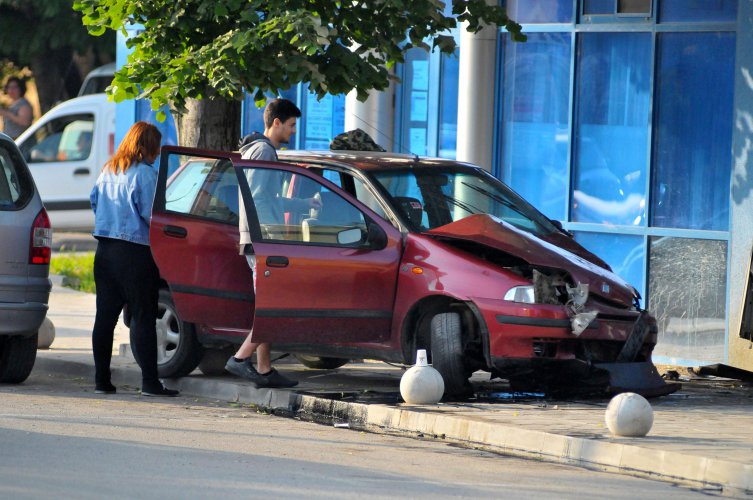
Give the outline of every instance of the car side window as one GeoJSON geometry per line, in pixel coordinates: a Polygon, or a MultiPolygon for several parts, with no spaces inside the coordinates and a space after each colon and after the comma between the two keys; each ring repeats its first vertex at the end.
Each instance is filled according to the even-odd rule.
{"type": "Polygon", "coordinates": [[[88,158],[91,152],[92,140],[94,125],[94,114],[76,114],[65,116],[52,120],[41,127],[20,146],[23,155],[27,162],[32,163],[82,160],[88,158]]]}
{"type": "Polygon", "coordinates": [[[165,196],[165,208],[169,211],[200,217],[220,222],[237,225],[239,210],[239,193],[237,179],[232,163],[226,159],[215,159],[191,157],[182,162],[178,170],[168,181],[165,196]]]}
{"type": "Polygon", "coordinates": [[[32,194],[32,186],[29,179],[28,172],[19,155],[0,145],[0,210],[11,210],[23,205],[32,194]]]}
{"type": "Polygon", "coordinates": [[[248,168],[246,174],[261,230],[262,238],[266,241],[276,241],[295,242],[316,245],[356,246],[364,241],[367,233],[366,218],[363,213],[339,195],[309,177],[278,170],[262,168],[248,168]]]}

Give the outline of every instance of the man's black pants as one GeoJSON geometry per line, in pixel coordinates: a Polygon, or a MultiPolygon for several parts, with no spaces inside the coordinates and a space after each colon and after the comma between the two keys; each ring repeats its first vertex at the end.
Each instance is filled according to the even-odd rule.
{"type": "Polygon", "coordinates": [[[159,272],[148,246],[117,239],[99,237],[94,263],[94,276],[96,288],[96,315],[92,338],[92,342],[95,365],[95,382],[99,385],[110,383],[110,367],[115,327],[122,309],[126,303],[131,316],[130,325],[130,340],[134,356],[142,371],[142,387],[156,387],[159,383],[157,367],[157,352],[156,319],[158,306],[159,272]]]}

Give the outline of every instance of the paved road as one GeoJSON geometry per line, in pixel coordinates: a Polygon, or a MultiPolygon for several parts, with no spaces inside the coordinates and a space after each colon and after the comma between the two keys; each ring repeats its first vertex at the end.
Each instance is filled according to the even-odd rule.
{"type": "Polygon", "coordinates": [[[357,495],[372,498],[416,497],[447,498],[644,498],[681,499],[702,498],[703,493],[659,482],[501,456],[437,443],[383,435],[370,434],[265,415],[248,406],[193,398],[150,399],[139,396],[134,387],[120,387],[116,396],[99,396],[92,393],[89,380],[35,374],[20,386],[0,385],[0,498],[161,498],[233,498],[266,496],[276,498],[351,498],[357,495]]]}

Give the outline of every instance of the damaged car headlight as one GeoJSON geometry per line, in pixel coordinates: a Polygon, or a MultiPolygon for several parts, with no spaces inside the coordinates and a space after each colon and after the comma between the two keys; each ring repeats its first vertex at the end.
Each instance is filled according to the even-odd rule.
{"type": "Polygon", "coordinates": [[[524,286],[520,286],[514,287],[508,290],[504,296],[504,300],[522,303],[534,304],[535,300],[534,285],[526,285],[524,286]]]}

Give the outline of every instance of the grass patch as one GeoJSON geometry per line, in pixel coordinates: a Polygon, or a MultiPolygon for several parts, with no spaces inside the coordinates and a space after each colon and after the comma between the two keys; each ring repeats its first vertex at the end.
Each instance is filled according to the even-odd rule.
{"type": "Polygon", "coordinates": [[[64,276],[63,285],[77,290],[92,293],[96,293],[93,272],[94,252],[85,252],[87,253],[59,254],[53,254],[50,265],[50,273],[64,276]]]}

